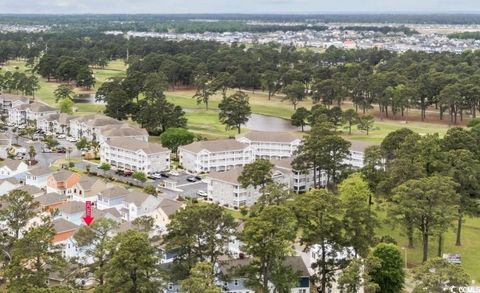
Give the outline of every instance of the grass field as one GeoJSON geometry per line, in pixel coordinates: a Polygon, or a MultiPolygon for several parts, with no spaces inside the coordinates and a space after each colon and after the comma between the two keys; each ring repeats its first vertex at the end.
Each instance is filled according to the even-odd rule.
{"type": "MultiPolygon", "coordinates": [[[[478,283],[480,279],[480,218],[467,218],[462,227],[462,246],[455,246],[456,234],[453,228],[448,231],[444,236],[443,245],[443,253],[459,253],[462,257],[462,266],[472,279],[478,283]]],[[[388,235],[394,238],[404,254],[406,253],[408,266],[410,268],[417,266],[421,264],[422,256],[422,247],[420,235],[416,235],[415,242],[415,247],[408,249],[408,242],[404,232],[400,225],[393,226],[385,221],[386,216],[384,212],[378,210],[377,214],[382,220],[380,228],[377,229],[376,234],[379,238],[384,235],[388,235]]],[[[431,237],[429,249],[429,257],[436,257],[438,248],[438,237],[431,237]]]]}
{"type": "MultiPolygon", "coordinates": [[[[166,93],[168,100],[181,107],[187,110],[188,125],[189,129],[196,133],[209,138],[215,138],[228,137],[234,135],[236,131],[227,131],[223,125],[218,121],[218,114],[213,110],[218,110],[218,105],[222,97],[220,94],[215,95],[210,98],[209,107],[210,111],[205,111],[205,104],[197,104],[196,100],[192,98],[194,91],[190,90],[179,90],[177,91],[170,91],[166,93]]],[[[448,125],[440,124],[417,122],[410,122],[407,124],[401,121],[385,120],[375,122],[375,127],[368,136],[362,131],[358,131],[355,127],[351,135],[344,134],[345,138],[353,140],[361,140],[378,143],[390,132],[400,128],[407,127],[421,134],[436,133],[443,135],[448,129],[448,125]]],[[[273,96],[269,102],[267,94],[260,92],[248,92],[250,99],[250,103],[253,113],[289,119],[293,113],[293,106],[281,96],[273,96]]],[[[93,69],[96,80],[96,84],[94,89],[88,91],[78,88],[74,89],[76,93],[93,93],[104,82],[109,78],[125,75],[126,67],[122,60],[116,60],[110,62],[105,69],[93,69]]],[[[56,106],[55,98],[53,92],[60,83],[54,82],[48,82],[44,79],[40,78],[40,90],[36,93],[36,97],[49,105],[56,106]]],[[[77,115],[102,112],[105,109],[103,105],[79,103],[75,105],[77,115]]],[[[9,61],[3,70],[16,71],[14,70],[24,71],[30,69],[25,67],[25,61],[9,61]]],[[[311,101],[306,100],[299,103],[298,107],[303,107],[310,108],[312,105],[311,101]]],[[[232,89],[228,94],[234,93],[232,89]]]]}

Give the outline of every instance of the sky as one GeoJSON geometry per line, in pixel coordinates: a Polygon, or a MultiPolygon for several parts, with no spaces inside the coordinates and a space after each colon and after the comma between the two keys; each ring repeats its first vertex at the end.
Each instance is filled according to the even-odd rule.
{"type": "Polygon", "coordinates": [[[417,13],[480,12],[480,0],[0,0],[0,14],[13,13],[46,13],[57,14],[108,13],[146,13],[157,14],[180,13],[366,13],[370,12],[377,13],[384,12],[417,13]]]}

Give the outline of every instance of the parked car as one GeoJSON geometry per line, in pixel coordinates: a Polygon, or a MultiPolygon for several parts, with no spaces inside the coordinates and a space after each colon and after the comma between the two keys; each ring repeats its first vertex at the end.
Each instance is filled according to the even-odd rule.
{"type": "Polygon", "coordinates": [[[56,137],[59,139],[65,139],[66,137],[66,135],[64,134],[60,134],[56,137]]]}
{"type": "Polygon", "coordinates": [[[194,177],[196,176],[189,176],[191,177],[187,177],[186,180],[189,182],[197,182],[198,180],[194,177]]]}
{"type": "Polygon", "coordinates": [[[168,178],[170,177],[169,174],[165,173],[166,172],[162,172],[160,173],[161,177],[168,178]]]}
{"type": "Polygon", "coordinates": [[[177,171],[173,170],[172,170],[167,173],[170,175],[175,176],[179,176],[180,175],[177,171]]]}
{"type": "Polygon", "coordinates": [[[66,140],[70,142],[75,142],[78,140],[73,137],[67,137],[66,140]]]}
{"type": "Polygon", "coordinates": [[[197,181],[201,181],[203,178],[197,175],[198,176],[194,176],[197,181]]]}
{"type": "Polygon", "coordinates": [[[124,173],[124,171],[119,169],[115,171],[115,174],[118,175],[123,175],[124,173]]]}
{"type": "Polygon", "coordinates": [[[202,190],[198,190],[196,194],[199,196],[203,197],[207,197],[208,195],[206,191],[202,190]]]}
{"type": "Polygon", "coordinates": [[[42,152],[45,153],[52,153],[53,152],[50,148],[44,147],[43,149],[42,147],[42,152]]]}
{"type": "Polygon", "coordinates": [[[123,171],[123,176],[128,177],[132,176],[133,174],[133,172],[128,170],[124,170],[126,171],[123,171]]]}
{"type": "Polygon", "coordinates": [[[161,179],[162,177],[162,173],[160,172],[155,172],[148,174],[148,176],[147,177],[151,179],[161,179]]]}
{"type": "Polygon", "coordinates": [[[58,147],[57,149],[57,153],[66,153],[66,148],[64,147],[58,147]]]}

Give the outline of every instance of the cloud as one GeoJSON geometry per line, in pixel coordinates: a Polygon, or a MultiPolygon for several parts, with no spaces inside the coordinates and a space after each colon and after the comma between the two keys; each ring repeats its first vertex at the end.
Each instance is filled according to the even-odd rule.
{"type": "Polygon", "coordinates": [[[334,0],[210,0],[39,0],[0,0],[0,13],[160,13],[279,13],[310,13],[333,12],[419,12],[480,11],[480,1],[470,0],[334,0]]]}

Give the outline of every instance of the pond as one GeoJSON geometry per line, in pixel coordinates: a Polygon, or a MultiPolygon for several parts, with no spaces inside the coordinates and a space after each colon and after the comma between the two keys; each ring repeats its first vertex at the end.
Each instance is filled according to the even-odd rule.
{"type": "Polygon", "coordinates": [[[252,114],[249,120],[246,124],[245,127],[251,130],[260,131],[286,132],[288,132],[300,130],[300,128],[291,125],[291,121],[287,119],[276,117],[258,114],[252,114]]]}
{"type": "Polygon", "coordinates": [[[79,94],[73,97],[73,101],[76,103],[85,104],[106,104],[102,101],[96,101],[95,97],[95,93],[90,93],[92,94],[79,94]]]}

